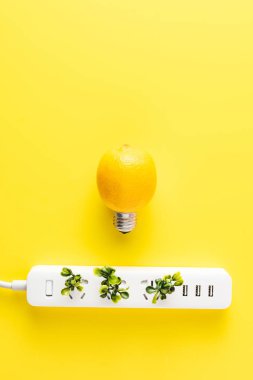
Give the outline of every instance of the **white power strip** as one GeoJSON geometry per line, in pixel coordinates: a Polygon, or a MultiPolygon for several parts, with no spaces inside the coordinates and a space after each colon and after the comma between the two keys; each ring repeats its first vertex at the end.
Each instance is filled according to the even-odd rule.
{"type": "Polygon", "coordinates": [[[95,276],[93,272],[95,267],[86,266],[64,266],[69,268],[76,274],[80,274],[84,280],[84,290],[80,292],[76,290],[72,292],[71,297],[62,295],[61,290],[64,286],[66,278],[61,276],[61,271],[63,266],[36,266],[31,269],[28,275],[26,287],[27,291],[27,300],[30,305],[48,307],[95,307],[134,308],[158,308],[201,309],[225,309],[231,304],[232,292],[232,280],[228,273],[222,268],[195,268],[173,267],[115,267],[117,276],[121,277],[124,282],[123,287],[129,287],[129,299],[122,299],[116,304],[109,299],[100,297],[99,292],[101,282],[103,278],[95,276]],[[185,284],[181,286],[175,287],[175,292],[167,296],[166,300],[159,299],[156,304],[151,303],[153,295],[146,294],[146,287],[157,279],[169,274],[173,275],[176,272],[180,272],[185,284]]]}

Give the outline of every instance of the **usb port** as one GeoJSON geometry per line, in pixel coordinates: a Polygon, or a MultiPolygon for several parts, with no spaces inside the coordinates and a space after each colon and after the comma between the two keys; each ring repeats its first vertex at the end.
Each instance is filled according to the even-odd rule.
{"type": "Polygon", "coordinates": [[[182,292],[183,296],[188,296],[188,285],[183,285],[183,294],[182,292]]]}
{"type": "Polygon", "coordinates": [[[200,285],[196,285],[195,294],[195,295],[199,297],[201,294],[201,286],[200,285]]]}
{"type": "Polygon", "coordinates": [[[208,295],[209,297],[213,297],[213,293],[214,287],[213,285],[209,285],[208,288],[208,295]]]}

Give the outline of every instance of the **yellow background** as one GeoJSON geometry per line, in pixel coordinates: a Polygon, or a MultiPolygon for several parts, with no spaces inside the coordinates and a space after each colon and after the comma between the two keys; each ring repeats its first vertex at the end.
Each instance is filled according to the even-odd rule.
{"type": "Polygon", "coordinates": [[[23,279],[34,264],[204,266],[225,267],[233,277],[233,306],[224,311],[48,309],[32,308],[26,304],[25,294],[0,290],[1,379],[64,379],[159,378],[210,379],[252,377],[252,263],[252,208],[253,119],[252,115],[253,91],[253,6],[250,0],[175,1],[163,0],[42,0],[11,0],[0,3],[0,211],[0,276],[2,280],[23,279]],[[139,225],[130,235],[121,235],[111,226],[111,212],[105,209],[96,191],[95,174],[98,161],[104,150],[127,143],[147,149],[155,158],[158,174],[158,188],[152,203],[139,213],[139,225]]]}

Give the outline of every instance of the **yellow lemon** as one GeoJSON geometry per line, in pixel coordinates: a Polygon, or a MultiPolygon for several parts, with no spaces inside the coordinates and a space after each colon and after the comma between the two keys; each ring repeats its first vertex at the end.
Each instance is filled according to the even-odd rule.
{"type": "Polygon", "coordinates": [[[115,211],[124,213],[135,212],[140,208],[146,205],[153,195],[156,187],[156,171],[154,162],[151,156],[146,152],[140,149],[134,148],[125,144],[119,148],[111,150],[104,154],[100,161],[97,171],[97,183],[100,194],[106,206],[115,211]]]}

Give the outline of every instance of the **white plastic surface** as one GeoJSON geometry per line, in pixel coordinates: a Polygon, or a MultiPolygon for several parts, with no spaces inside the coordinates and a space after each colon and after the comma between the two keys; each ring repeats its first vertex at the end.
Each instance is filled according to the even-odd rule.
{"type": "Polygon", "coordinates": [[[27,300],[30,305],[48,307],[102,307],[125,308],[160,308],[205,309],[225,309],[231,304],[232,292],[232,280],[228,273],[222,268],[197,268],[175,267],[114,267],[117,275],[125,282],[121,287],[129,287],[129,300],[122,299],[116,304],[106,298],[104,299],[100,297],[99,292],[100,284],[103,278],[95,276],[93,272],[94,267],[62,265],[60,266],[36,266],[32,268],[28,275],[27,282],[27,300]],[[158,300],[156,304],[152,304],[152,296],[146,293],[145,288],[154,280],[168,274],[172,275],[179,270],[186,286],[176,287],[174,293],[167,296],[166,300],[158,300]],[[80,292],[76,290],[72,293],[72,300],[70,297],[61,295],[61,290],[64,286],[65,278],[60,275],[61,271],[63,267],[71,268],[74,274],[80,274],[84,280],[89,281],[84,286],[84,291],[80,292]]]}

